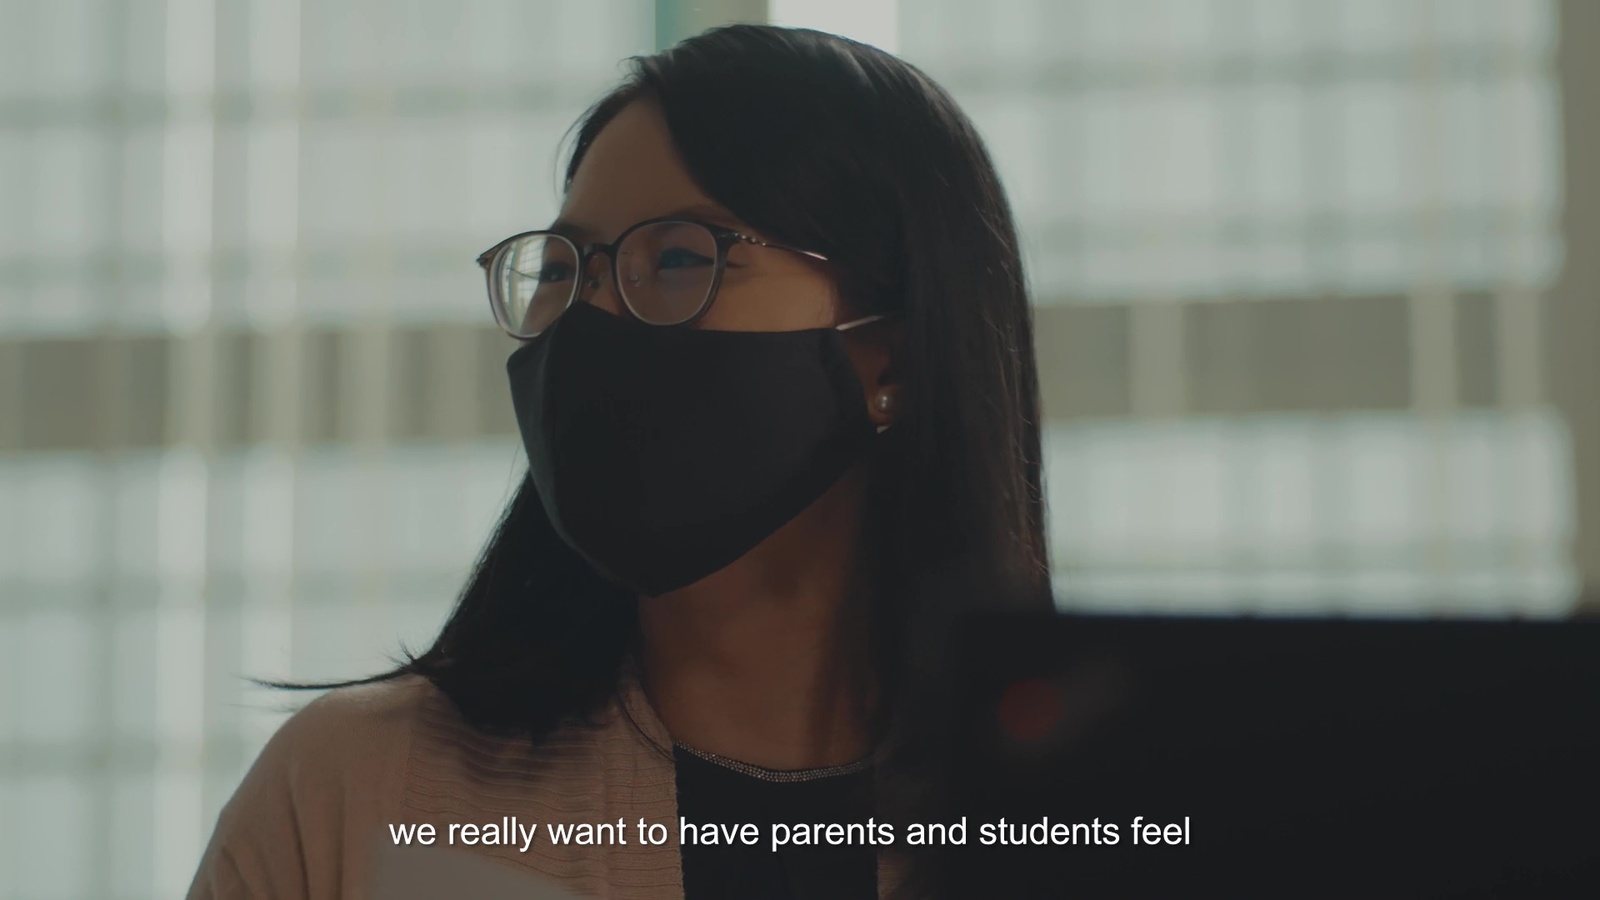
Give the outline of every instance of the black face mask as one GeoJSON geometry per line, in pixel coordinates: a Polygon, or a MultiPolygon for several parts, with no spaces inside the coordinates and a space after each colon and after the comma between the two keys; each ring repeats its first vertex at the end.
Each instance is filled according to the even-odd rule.
{"type": "Polygon", "coordinates": [[[544,333],[512,353],[507,363],[511,392],[535,487],[556,532],[606,578],[650,597],[693,583],[738,559],[817,499],[853,465],[875,434],[857,377],[837,328],[784,332],[735,332],[656,327],[613,315],[586,303],[577,303],[544,333]]]}

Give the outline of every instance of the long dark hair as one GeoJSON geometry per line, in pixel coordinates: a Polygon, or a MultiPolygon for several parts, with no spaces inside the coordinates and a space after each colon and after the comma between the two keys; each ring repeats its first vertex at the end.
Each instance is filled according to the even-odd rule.
{"type": "MultiPolygon", "coordinates": [[[[880,740],[910,739],[894,722],[914,700],[908,685],[928,683],[940,632],[962,610],[1007,605],[1038,608],[1050,605],[1041,484],[1039,403],[1030,311],[1013,218],[990,157],[973,126],[947,93],[915,67],[870,46],[816,31],[736,24],[706,32],[661,53],[632,59],[630,76],[580,119],[566,176],[569,183],[597,135],[621,108],[640,99],[658,103],[682,160],[701,189],[749,225],[778,241],[817,251],[830,259],[853,313],[894,313],[902,327],[892,364],[903,392],[895,426],[878,437],[871,462],[868,530],[874,562],[873,654],[881,691],[880,740]]],[[[541,738],[563,722],[586,718],[609,702],[636,631],[637,598],[602,581],[554,532],[528,479],[523,479],[435,644],[377,680],[414,672],[449,696],[473,726],[541,738]]]]}

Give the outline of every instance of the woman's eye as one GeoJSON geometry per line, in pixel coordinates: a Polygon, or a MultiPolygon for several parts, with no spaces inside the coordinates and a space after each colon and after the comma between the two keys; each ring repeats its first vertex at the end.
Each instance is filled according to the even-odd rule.
{"type": "Polygon", "coordinates": [[[557,262],[544,265],[539,271],[537,276],[540,283],[548,283],[566,280],[571,278],[573,274],[573,267],[567,263],[557,262]]]}
{"type": "Polygon", "coordinates": [[[657,270],[669,270],[711,265],[714,260],[686,248],[668,248],[661,251],[657,263],[657,270]]]}

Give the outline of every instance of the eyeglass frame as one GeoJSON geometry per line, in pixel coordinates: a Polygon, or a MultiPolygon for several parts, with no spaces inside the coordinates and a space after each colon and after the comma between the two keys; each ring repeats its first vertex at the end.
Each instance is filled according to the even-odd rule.
{"type": "MultiPolygon", "coordinates": [[[[595,255],[603,252],[608,257],[611,277],[623,306],[634,320],[659,328],[691,327],[706,315],[717,297],[731,247],[739,243],[788,251],[825,263],[830,260],[820,253],[755,237],[731,228],[689,217],[670,215],[647,219],[629,226],[611,243],[597,243],[581,246],[570,236],[548,229],[531,230],[508,237],[479,255],[476,262],[484,269],[492,314],[503,331],[517,340],[530,340],[547,331],[581,296],[588,268],[595,255]],[[661,325],[645,320],[629,302],[620,275],[617,249],[635,232],[644,227],[665,223],[675,223],[702,227],[712,234],[717,248],[712,279],[705,298],[692,316],[680,322],[661,325]],[[519,334],[507,320],[508,309],[496,284],[494,267],[498,257],[519,241],[537,235],[555,237],[567,242],[577,253],[577,269],[572,290],[566,302],[551,323],[533,335],[519,334]]],[[[833,326],[842,331],[886,318],[880,314],[833,326]]]]}

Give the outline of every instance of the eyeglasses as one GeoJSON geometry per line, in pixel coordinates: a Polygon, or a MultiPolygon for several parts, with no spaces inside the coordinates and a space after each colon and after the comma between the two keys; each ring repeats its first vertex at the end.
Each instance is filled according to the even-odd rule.
{"type": "Polygon", "coordinates": [[[512,236],[479,256],[478,263],[485,269],[492,308],[498,324],[513,337],[530,340],[548,328],[577,300],[584,282],[598,283],[590,269],[599,253],[609,256],[613,283],[629,313],[644,323],[660,326],[684,325],[697,321],[710,309],[726,267],[729,248],[738,243],[789,251],[826,263],[827,258],[814,252],[762,240],[733,230],[689,219],[670,217],[646,220],[629,227],[612,244],[596,244],[582,250],[567,236],[551,231],[532,231],[512,236]]]}

